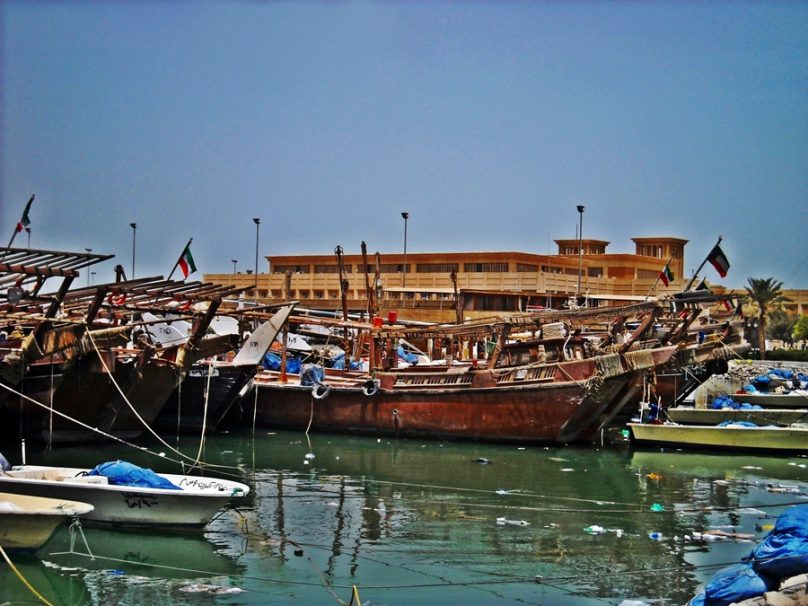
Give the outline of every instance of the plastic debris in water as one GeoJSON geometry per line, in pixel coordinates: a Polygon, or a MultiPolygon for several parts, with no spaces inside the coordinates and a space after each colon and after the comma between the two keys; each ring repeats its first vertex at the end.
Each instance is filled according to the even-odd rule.
{"type": "Polygon", "coordinates": [[[660,541],[664,538],[662,533],[660,532],[649,532],[648,535],[649,539],[656,541],[660,541]]]}
{"type": "Polygon", "coordinates": [[[528,526],[531,524],[524,520],[509,520],[504,517],[498,517],[495,522],[499,525],[509,525],[524,526],[528,526]]]}
{"type": "Polygon", "coordinates": [[[314,459],[315,458],[315,454],[310,452],[305,454],[305,459],[310,460],[314,459]]]}
{"type": "Polygon", "coordinates": [[[583,529],[585,533],[586,532],[593,535],[605,533],[606,529],[598,525],[591,525],[583,529]]]}
{"type": "Polygon", "coordinates": [[[647,474],[647,476],[646,477],[652,480],[657,481],[661,479],[662,477],[661,475],[654,472],[647,474]]]}
{"type": "Polygon", "coordinates": [[[661,512],[665,511],[665,510],[664,506],[658,503],[655,503],[650,506],[650,511],[655,512],[661,512]]]}
{"type": "Polygon", "coordinates": [[[481,464],[490,464],[491,462],[490,460],[483,457],[479,457],[479,458],[473,460],[472,462],[478,463],[481,464]]]}

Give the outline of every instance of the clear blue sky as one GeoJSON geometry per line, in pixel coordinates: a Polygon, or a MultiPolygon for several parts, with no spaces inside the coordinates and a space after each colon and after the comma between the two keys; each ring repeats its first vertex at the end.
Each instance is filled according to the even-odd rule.
{"type": "MultiPolygon", "coordinates": [[[[259,255],[273,254],[358,252],[364,239],[371,254],[403,251],[403,211],[409,211],[407,252],[510,250],[541,253],[555,250],[554,239],[575,237],[578,204],[585,205],[583,236],[611,241],[608,252],[633,252],[631,237],[667,235],[687,239],[686,267],[696,268],[721,234],[731,268],[725,284],[740,288],[748,277],[776,277],[788,288],[808,288],[808,2],[462,2],[60,1],[2,0],[2,133],[0,163],[0,238],[5,246],[31,192],[38,195],[31,211],[32,247],[116,254],[116,259],[96,268],[96,281],[112,280],[116,261],[131,270],[133,222],[137,223],[136,276],[167,275],[190,236],[198,274],[254,267],[256,232],[252,217],[261,217],[259,255]]],[[[705,276],[721,281],[708,265],[705,276]]]]}

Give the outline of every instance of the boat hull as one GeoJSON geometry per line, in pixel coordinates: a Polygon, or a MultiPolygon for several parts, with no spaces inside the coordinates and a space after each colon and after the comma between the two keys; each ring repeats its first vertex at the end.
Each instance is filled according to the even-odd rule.
{"type": "Polygon", "coordinates": [[[35,497],[10,493],[0,493],[0,544],[4,549],[19,550],[37,550],[49,540],[56,530],[74,516],[85,515],[93,509],[90,504],[63,499],[35,497]]]}
{"type": "Polygon", "coordinates": [[[81,476],[87,469],[31,466],[20,466],[13,469],[6,475],[0,475],[0,491],[33,496],[56,497],[85,502],[93,505],[94,509],[83,517],[86,521],[142,526],[201,527],[208,523],[216,513],[234,497],[243,496],[249,492],[249,487],[240,483],[227,480],[170,474],[159,474],[182,489],[172,490],[106,484],[105,478],[97,476],[81,476]]]}
{"type": "Polygon", "coordinates": [[[770,424],[788,425],[808,420],[808,409],[764,409],[760,410],[730,409],[702,409],[690,407],[673,407],[666,410],[667,416],[673,421],[681,424],[716,425],[728,421],[743,421],[755,423],[759,425],[770,424]]]}
{"type": "Polygon", "coordinates": [[[593,425],[610,403],[619,397],[630,379],[625,376],[607,379],[597,392],[587,393],[586,387],[573,382],[506,387],[450,389],[379,390],[375,395],[367,396],[361,387],[333,387],[327,397],[319,400],[313,396],[312,388],[293,384],[257,384],[256,420],[259,424],[281,428],[411,437],[472,439],[496,441],[571,442],[587,438],[595,429],[593,425]]]}
{"type": "Polygon", "coordinates": [[[663,446],[702,448],[712,448],[732,450],[736,449],[787,452],[808,452],[808,428],[782,427],[760,427],[756,428],[661,424],[647,424],[629,423],[635,442],[663,446]]]}
{"type": "Polygon", "coordinates": [[[733,394],[732,397],[740,402],[759,405],[760,406],[772,408],[808,408],[808,392],[802,391],[783,394],[752,393],[748,394],[733,394]]]}

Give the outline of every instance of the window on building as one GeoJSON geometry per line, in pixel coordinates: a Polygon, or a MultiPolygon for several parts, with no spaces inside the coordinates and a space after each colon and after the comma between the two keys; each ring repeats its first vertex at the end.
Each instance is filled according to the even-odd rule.
{"type": "Polygon", "coordinates": [[[517,262],[516,269],[517,272],[538,272],[538,265],[518,263],[517,262]]]}
{"type": "Polygon", "coordinates": [[[453,269],[456,273],[460,264],[454,263],[424,263],[416,265],[416,273],[450,273],[453,269]]]}
{"type": "Polygon", "coordinates": [[[587,270],[587,275],[590,277],[602,277],[603,275],[603,268],[601,267],[589,267],[587,270]]]}
{"type": "Polygon", "coordinates": [[[320,289],[314,289],[313,292],[313,298],[318,299],[324,299],[325,297],[324,290],[320,289]]]}
{"type": "Polygon", "coordinates": [[[336,264],[321,264],[317,265],[314,265],[314,274],[334,274],[339,273],[339,266],[336,264]]]}
{"type": "Polygon", "coordinates": [[[287,272],[303,274],[307,274],[310,273],[310,267],[307,265],[275,265],[273,268],[273,272],[277,274],[277,273],[286,274],[287,272]]]}
{"type": "Polygon", "coordinates": [[[380,273],[399,273],[403,272],[403,264],[381,264],[380,267],[380,273]]]}
{"type": "Polygon", "coordinates": [[[489,272],[493,273],[500,272],[508,272],[508,263],[464,263],[464,271],[468,273],[480,273],[489,272]]]}

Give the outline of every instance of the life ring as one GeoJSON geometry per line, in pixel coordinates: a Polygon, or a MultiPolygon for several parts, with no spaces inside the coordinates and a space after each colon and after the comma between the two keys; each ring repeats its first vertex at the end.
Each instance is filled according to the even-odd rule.
{"type": "Polygon", "coordinates": [[[123,305],[126,301],[126,295],[124,294],[114,295],[116,294],[110,294],[107,299],[110,304],[115,306],[119,306],[123,305]]]}
{"type": "Polygon", "coordinates": [[[379,384],[377,380],[373,379],[370,379],[364,383],[362,387],[362,391],[365,396],[371,397],[377,394],[379,390],[379,384]]]}
{"type": "Polygon", "coordinates": [[[317,400],[322,400],[326,398],[330,393],[332,389],[330,385],[325,385],[321,383],[317,383],[311,387],[312,397],[317,400]]]}

